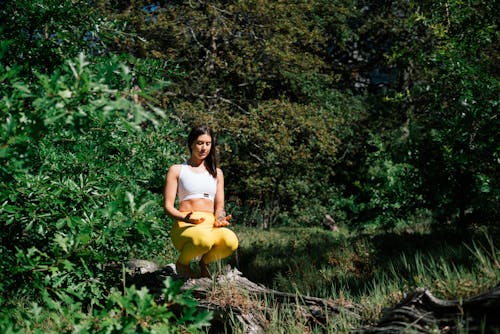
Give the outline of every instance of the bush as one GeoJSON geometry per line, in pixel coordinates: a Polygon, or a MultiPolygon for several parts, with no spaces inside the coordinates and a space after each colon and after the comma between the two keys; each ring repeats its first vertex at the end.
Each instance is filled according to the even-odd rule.
{"type": "Polygon", "coordinates": [[[24,83],[18,75],[17,67],[0,66],[5,70],[0,87],[3,98],[0,102],[3,130],[1,136],[1,171],[0,219],[5,224],[0,234],[2,239],[1,252],[3,257],[0,289],[3,306],[14,302],[5,298],[14,291],[33,300],[42,300],[45,306],[55,303],[72,304],[71,300],[89,308],[102,307],[110,286],[117,284],[120,279],[120,274],[110,274],[110,265],[125,260],[132,254],[147,254],[153,256],[163,249],[168,237],[168,230],[163,217],[161,194],[165,170],[180,154],[181,148],[176,144],[179,136],[175,124],[148,98],[149,91],[137,92],[133,89],[133,74],[127,66],[113,58],[99,64],[92,64],[85,56],[81,55],[49,75],[35,72],[36,82],[24,83]],[[135,93],[141,94],[142,103],[136,103],[135,93]]]}
{"type": "Polygon", "coordinates": [[[99,19],[89,1],[71,0],[50,1],[46,0],[20,0],[18,1],[2,1],[0,5],[0,30],[3,40],[11,41],[9,49],[4,51],[3,63],[11,65],[16,64],[21,65],[25,76],[30,75],[33,68],[42,73],[50,73],[57,67],[64,63],[65,59],[76,57],[80,52],[95,53],[106,51],[106,48],[102,42],[100,36],[106,30],[108,23],[101,16],[99,19]]]}
{"type": "Polygon", "coordinates": [[[66,293],[59,292],[56,300],[44,293],[43,298],[44,306],[34,303],[24,309],[18,309],[13,312],[7,312],[3,308],[1,312],[0,329],[3,333],[30,332],[58,333],[65,332],[92,333],[100,332],[111,333],[183,333],[187,332],[196,333],[202,328],[208,326],[211,319],[211,314],[207,312],[198,312],[196,308],[197,304],[190,292],[180,292],[181,282],[167,278],[164,282],[165,287],[162,291],[165,301],[169,307],[158,303],[145,287],[139,290],[134,285],[121,291],[114,289],[106,296],[106,301],[103,306],[88,313],[82,312],[81,296],[73,290],[66,293]]]}

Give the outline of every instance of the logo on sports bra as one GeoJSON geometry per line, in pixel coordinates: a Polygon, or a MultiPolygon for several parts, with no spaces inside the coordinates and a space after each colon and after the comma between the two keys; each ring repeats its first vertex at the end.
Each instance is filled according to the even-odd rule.
{"type": "Polygon", "coordinates": [[[205,198],[209,198],[209,194],[207,193],[203,193],[203,195],[205,198]]]}

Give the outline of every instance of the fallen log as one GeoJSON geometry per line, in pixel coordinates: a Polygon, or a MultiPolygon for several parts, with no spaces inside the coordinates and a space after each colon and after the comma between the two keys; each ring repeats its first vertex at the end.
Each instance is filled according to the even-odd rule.
{"type": "Polygon", "coordinates": [[[146,286],[151,292],[159,295],[163,287],[163,282],[167,276],[184,280],[182,290],[190,290],[194,298],[197,299],[199,308],[213,313],[212,329],[219,328],[223,332],[234,326],[241,327],[244,333],[265,333],[273,310],[284,306],[293,307],[296,314],[308,324],[325,325],[328,319],[343,312],[349,312],[356,316],[356,306],[345,302],[340,302],[332,300],[277,291],[255,283],[242,276],[241,272],[236,269],[225,268],[213,278],[184,279],[178,276],[172,263],[160,269],[149,261],[138,260],[129,261],[129,284],[134,284],[139,287],[146,286]]]}
{"type": "Polygon", "coordinates": [[[373,326],[355,331],[357,333],[367,334],[372,333],[494,333],[500,333],[500,284],[491,290],[465,300],[445,300],[437,298],[427,289],[418,289],[406,296],[399,304],[385,311],[381,319],[373,326]]]}
{"type": "MultiPolygon", "coordinates": [[[[247,279],[236,269],[225,268],[215,278],[184,279],[182,290],[191,290],[192,294],[198,301],[198,308],[213,312],[212,332],[231,332],[231,328],[240,326],[243,333],[265,333],[269,323],[270,316],[275,308],[294,306],[298,318],[304,319],[308,325],[325,325],[328,320],[343,312],[359,318],[360,308],[353,304],[326,299],[282,292],[266,288],[247,279]]],[[[410,293],[394,307],[386,310],[376,324],[353,330],[351,334],[402,333],[500,333],[500,284],[490,291],[464,300],[445,300],[435,297],[429,290],[421,288],[410,293]]],[[[150,291],[160,296],[164,281],[168,275],[176,279],[182,279],[177,274],[173,263],[161,268],[147,261],[138,260],[140,262],[129,262],[130,284],[148,287],[150,291]]]]}

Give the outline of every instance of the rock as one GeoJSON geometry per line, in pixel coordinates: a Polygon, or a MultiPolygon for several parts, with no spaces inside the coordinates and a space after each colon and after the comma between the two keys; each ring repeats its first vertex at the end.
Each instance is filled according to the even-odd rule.
{"type": "Polygon", "coordinates": [[[157,271],[161,268],[155,263],[150,261],[137,259],[130,259],[127,263],[127,269],[133,274],[141,274],[152,273],[157,271]]]}

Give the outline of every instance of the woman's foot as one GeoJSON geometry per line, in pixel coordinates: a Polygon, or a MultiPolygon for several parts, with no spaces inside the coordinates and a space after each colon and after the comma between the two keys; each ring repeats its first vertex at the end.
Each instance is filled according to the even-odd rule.
{"type": "Polygon", "coordinates": [[[208,264],[204,263],[202,258],[199,263],[200,269],[200,273],[201,277],[211,278],[211,275],[208,268],[208,264]]]}
{"type": "Polygon", "coordinates": [[[178,261],[176,263],[176,270],[178,275],[183,277],[186,278],[196,278],[196,276],[194,272],[191,269],[188,263],[188,265],[183,264],[178,261]]]}

